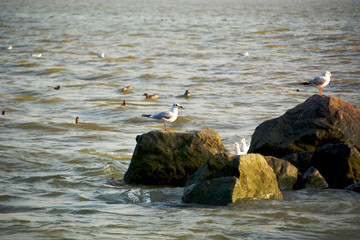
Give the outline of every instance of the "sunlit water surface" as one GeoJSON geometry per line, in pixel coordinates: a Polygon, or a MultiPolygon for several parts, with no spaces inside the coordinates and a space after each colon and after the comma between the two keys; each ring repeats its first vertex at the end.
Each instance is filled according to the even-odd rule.
{"type": "Polygon", "coordinates": [[[128,167],[136,143],[135,136],[149,131],[163,129],[163,123],[140,117],[145,113],[149,114],[169,109],[175,101],[184,106],[177,121],[168,125],[170,131],[187,131],[212,128],[219,132],[224,145],[232,152],[231,145],[244,137],[250,141],[255,128],[263,121],[278,116],[318,92],[316,88],[299,85],[328,70],[334,74],[331,83],[322,90],[324,94],[336,97],[360,107],[360,2],[356,0],[334,1],[329,0],[312,1],[252,0],[246,1],[186,0],[60,1],[37,1],[3,0],[0,4],[0,110],[7,113],[0,116],[0,239],[274,239],[354,239],[359,237],[360,218],[359,195],[341,190],[310,191],[306,190],[283,192],[284,201],[247,200],[225,207],[208,207],[181,203],[182,188],[125,185],[121,180],[128,167]],[[142,95],[159,93],[159,99],[148,100],[142,95]],[[190,98],[180,98],[187,88],[194,95],[190,98]],[[129,84],[133,89],[124,93],[121,89],[129,84]],[[128,106],[122,106],[123,99],[128,101],[128,106]],[[79,124],[74,124],[77,116],[81,119],[79,124]],[[250,56],[240,56],[247,51],[250,56]],[[104,58],[97,57],[103,51],[104,58]]]}

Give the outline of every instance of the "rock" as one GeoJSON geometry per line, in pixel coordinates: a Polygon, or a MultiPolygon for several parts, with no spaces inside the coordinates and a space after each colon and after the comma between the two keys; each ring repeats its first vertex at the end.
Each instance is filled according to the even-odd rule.
{"type": "Polygon", "coordinates": [[[310,167],[304,174],[301,178],[300,181],[300,183],[303,188],[310,189],[325,189],[329,187],[329,186],[325,179],[320,173],[318,170],[312,167],[310,167]]]}
{"type": "Polygon", "coordinates": [[[167,131],[153,131],[140,135],[136,137],[137,144],[134,151],[129,167],[124,177],[125,182],[130,183],[153,185],[164,185],[183,186],[190,175],[198,169],[210,158],[217,154],[227,152],[221,141],[220,135],[213,129],[199,130],[201,131],[183,133],[167,131]]]}
{"type": "Polygon", "coordinates": [[[350,191],[352,191],[360,193],[360,182],[359,182],[352,184],[346,187],[345,190],[350,191]]]}
{"type": "Polygon", "coordinates": [[[298,167],[302,173],[312,166],[320,171],[323,177],[324,177],[331,188],[343,188],[349,185],[360,181],[360,154],[357,148],[356,148],[350,144],[328,144],[313,151],[292,154],[283,158],[298,167]]]}
{"type": "Polygon", "coordinates": [[[297,182],[298,180],[298,169],[288,161],[274,157],[270,156],[264,156],[267,161],[269,165],[273,170],[276,176],[280,190],[294,190],[297,182]]]}
{"type": "Polygon", "coordinates": [[[235,177],[224,177],[202,182],[198,184],[194,184],[189,187],[185,188],[183,196],[183,201],[186,203],[193,203],[211,205],[221,206],[225,206],[229,204],[229,203],[233,203],[237,200],[238,192],[241,189],[239,179],[235,177]]]}
{"type": "Polygon", "coordinates": [[[236,156],[227,152],[225,153],[218,154],[212,157],[204,164],[194,173],[188,178],[185,184],[186,187],[196,183],[199,183],[203,178],[207,176],[212,172],[222,167],[236,156]]]}
{"type": "Polygon", "coordinates": [[[192,185],[185,189],[183,198],[184,202],[191,203],[195,203],[215,205],[226,205],[230,203],[234,203],[237,199],[250,198],[275,199],[284,199],[279,188],[274,172],[262,155],[258,154],[248,154],[241,156],[237,156],[232,160],[219,169],[205,177],[203,179],[200,183],[192,185]]]}
{"type": "Polygon", "coordinates": [[[256,128],[253,135],[249,152],[258,153],[268,156],[275,156],[281,158],[292,153],[308,151],[312,151],[319,147],[323,146],[330,143],[349,143],[360,149],[360,110],[351,104],[336,98],[323,95],[313,95],[304,102],[289,110],[283,115],[277,118],[265,121],[256,128]]]}

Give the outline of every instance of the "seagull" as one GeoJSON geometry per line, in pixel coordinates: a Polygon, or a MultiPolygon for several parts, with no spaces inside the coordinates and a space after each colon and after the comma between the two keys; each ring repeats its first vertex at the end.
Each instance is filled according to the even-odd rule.
{"type": "Polygon", "coordinates": [[[171,110],[167,111],[161,112],[160,113],[151,115],[145,114],[141,115],[144,117],[155,118],[153,119],[163,120],[164,122],[165,131],[167,130],[166,123],[169,122],[173,122],[177,119],[178,115],[178,108],[183,108],[182,106],[177,103],[175,103],[174,105],[173,103],[171,110]]]}
{"type": "Polygon", "coordinates": [[[11,46],[10,44],[7,49],[10,50],[13,48],[12,44],[11,46]]]}
{"type": "Polygon", "coordinates": [[[149,95],[148,93],[144,93],[143,97],[144,96],[146,96],[147,99],[155,99],[159,97],[159,95],[157,94],[149,95]]]}
{"type": "Polygon", "coordinates": [[[100,58],[104,58],[105,56],[104,52],[102,52],[98,54],[99,59],[100,58]]]}
{"type": "Polygon", "coordinates": [[[38,58],[42,57],[42,54],[40,53],[33,53],[32,56],[35,57],[40,57],[38,58]]]}
{"type": "Polygon", "coordinates": [[[237,143],[236,143],[231,147],[235,147],[235,155],[246,155],[249,149],[249,146],[247,146],[246,141],[246,140],[244,137],[243,140],[242,138],[240,142],[241,144],[241,148],[240,145],[237,143]]]}
{"type": "Polygon", "coordinates": [[[245,53],[238,53],[242,56],[249,56],[249,53],[247,52],[243,52],[245,53]]]}
{"type": "Polygon", "coordinates": [[[249,147],[246,143],[246,139],[244,138],[242,138],[240,142],[242,144],[240,149],[241,151],[242,152],[246,154],[247,154],[247,153],[249,149],[249,147]]]}
{"type": "Polygon", "coordinates": [[[330,81],[330,77],[334,77],[333,76],[330,71],[326,71],[320,76],[314,78],[313,80],[303,83],[305,85],[312,85],[318,88],[319,88],[319,95],[321,95],[321,88],[326,86],[328,85],[330,81]]]}

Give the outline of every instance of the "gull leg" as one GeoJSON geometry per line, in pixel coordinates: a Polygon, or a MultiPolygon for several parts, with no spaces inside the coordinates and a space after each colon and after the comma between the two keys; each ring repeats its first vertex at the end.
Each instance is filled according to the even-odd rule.
{"type": "Polygon", "coordinates": [[[167,131],[166,122],[166,120],[164,123],[165,131],[167,131]]]}
{"type": "Polygon", "coordinates": [[[319,95],[321,95],[321,86],[319,89],[319,95]]]}

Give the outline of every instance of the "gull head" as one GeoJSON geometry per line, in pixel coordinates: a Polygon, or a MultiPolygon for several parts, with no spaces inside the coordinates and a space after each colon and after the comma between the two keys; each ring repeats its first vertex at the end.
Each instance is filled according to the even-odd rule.
{"type": "Polygon", "coordinates": [[[332,77],[333,77],[333,76],[330,71],[327,71],[323,73],[322,76],[329,77],[329,78],[332,77]]]}
{"type": "Polygon", "coordinates": [[[174,109],[177,108],[184,108],[182,106],[177,103],[173,104],[172,108],[174,109]]]}
{"type": "Polygon", "coordinates": [[[236,144],[231,145],[232,147],[239,148],[239,144],[238,143],[234,143],[236,144]]]}

